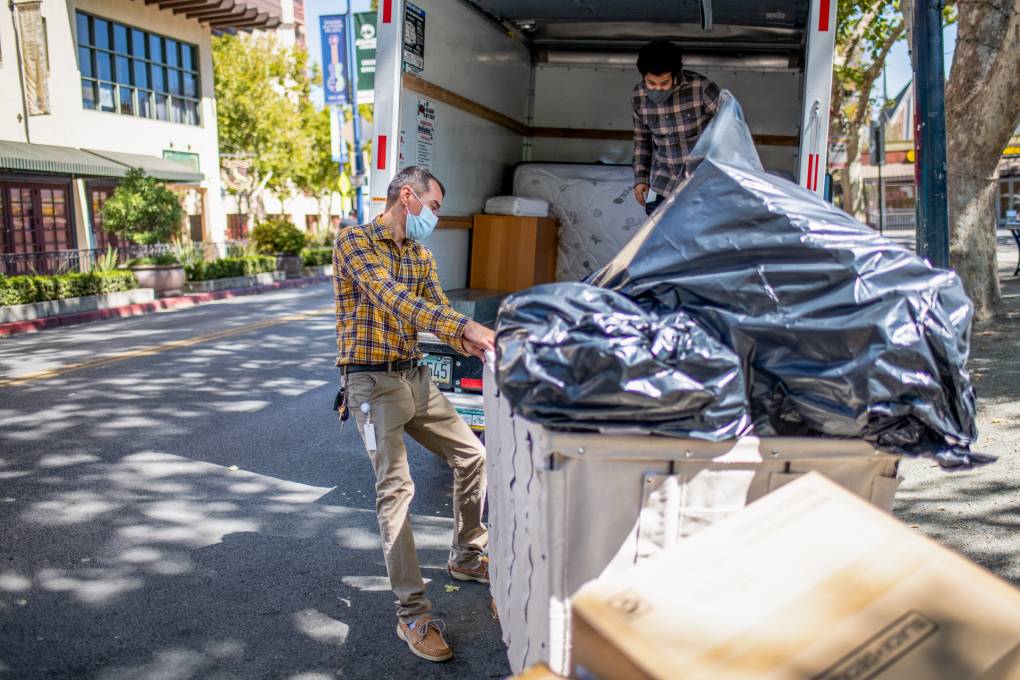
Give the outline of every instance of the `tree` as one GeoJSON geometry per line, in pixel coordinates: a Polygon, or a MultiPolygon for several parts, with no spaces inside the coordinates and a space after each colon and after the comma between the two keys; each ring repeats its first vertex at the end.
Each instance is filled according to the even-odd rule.
{"type": "Polygon", "coordinates": [[[309,101],[302,111],[302,124],[309,144],[307,164],[299,170],[294,182],[298,188],[316,197],[321,207],[323,201],[329,199],[337,190],[341,172],[339,164],[333,160],[331,149],[330,113],[328,109],[318,109],[309,101]]]}
{"type": "Polygon", "coordinates": [[[885,0],[840,0],[838,9],[830,117],[829,139],[845,137],[847,141],[847,164],[839,179],[842,191],[844,211],[864,220],[864,204],[860,170],[862,150],[862,134],[870,122],[873,105],[871,94],[876,80],[880,76],[890,49],[905,33],[903,18],[896,5],[885,0]]]}
{"type": "Polygon", "coordinates": [[[311,162],[313,144],[306,121],[311,87],[307,50],[302,47],[284,48],[272,36],[254,37],[225,35],[213,38],[214,79],[220,151],[225,154],[238,154],[251,158],[251,172],[254,188],[250,191],[251,207],[260,221],[265,213],[261,198],[261,189],[266,188],[284,195],[293,191],[298,180],[311,162]]]}
{"type": "Polygon", "coordinates": [[[176,194],[166,188],[163,182],[148,176],[140,169],[131,169],[109,198],[105,202],[102,209],[103,228],[120,237],[127,238],[141,244],[150,244],[167,242],[180,231],[183,212],[176,194]]]}
{"type": "MultiPolygon", "coordinates": [[[[950,260],[975,306],[975,320],[984,321],[1003,312],[997,269],[996,236],[996,213],[997,167],[1003,151],[1020,120],[1020,0],[973,0],[956,4],[958,30],[955,50],[946,90],[947,183],[950,232],[950,260]]],[[[906,17],[910,18],[913,3],[905,0],[903,10],[906,17]]]]}

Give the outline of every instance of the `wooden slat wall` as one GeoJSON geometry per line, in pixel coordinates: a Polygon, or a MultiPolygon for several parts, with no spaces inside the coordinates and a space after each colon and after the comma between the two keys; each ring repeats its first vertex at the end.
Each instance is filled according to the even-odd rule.
{"type": "MultiPolygon", "coordinates": [[[[449,105],[504,127],[524,136],[534,137],[631,141],[634,133],[630,130],[571,128],[555,127],[529,126],[519,121],[412,74],[404,73],[403,84],[405,88],[449,105]]],[[[758,134],[752,136],[756,144],[766,146],[798,146],[799,140],[798,136],[758,134]]]]}

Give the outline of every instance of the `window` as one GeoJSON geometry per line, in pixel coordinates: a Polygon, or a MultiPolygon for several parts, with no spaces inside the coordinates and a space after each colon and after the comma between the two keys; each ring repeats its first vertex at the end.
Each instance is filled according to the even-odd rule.
{"type": "MultiPolygon", "coordinates": [[[[3,209],[0,214],[0,252],[19,254],[55,253],[76,248],[68,185],[27,182],[0,182],[0,192],[3,198],[3,209]]],[[[53,257],[36,260],[19,260],[8,268],[7,274],[39,272],[46,273],[55,268],[59,258],[53,257]]]]}
{"type": "Polygon", "coordinates": [[[121,245],[116,235],[107,232],[103,227],[102,208],[108,198],[113,194],[115,187],[111,185],[105,186],[90,186],[90,201],[93,243],[96,249],[105,250],[109,245],[116,248],[121,245]]]}
{"type": "Polygon", "coordinates": [[[242,240],[248,238],[248,230],[247,226],[246,215],[233,213],[227,215],[227,238],[230,240],[242,240]]]}
{"type": "Polygon", "coordinates": [[[76,12],[76,22],[83,108],[191,125],[200,125],[200,83],[197,46],[83,13],[76,12]]]}

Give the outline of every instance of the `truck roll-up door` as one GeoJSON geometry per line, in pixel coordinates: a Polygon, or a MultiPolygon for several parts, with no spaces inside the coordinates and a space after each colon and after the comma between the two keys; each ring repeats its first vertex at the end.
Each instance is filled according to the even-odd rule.
{"type": "MultiPolygon", "coordinates": [[[[399,49],[378,49],[376,60],[374,116],[374,133],[370,174],[368,214],[372,218],[384,211],[387,185],[394,173],[398,161],[399,141],[391,139],[392,131],[399,131],[399,92],[401,81],[401,62],[402,54],[399,49]]],[[[401,45],[402,41],[403,13],[403,0],[379,0],[377,19],[377,44],[381,46],[401,45]]]]}
{"type": "Polygon", "coordinates": [[[829,107],[830,103],[837,4],[837,0],[810,0],[809,20],[806,32],[806,44],[803,107],[801,118],[801,136],[798,179],[801,185],[821,196],[824,192],[828,144],[829,107]]]}

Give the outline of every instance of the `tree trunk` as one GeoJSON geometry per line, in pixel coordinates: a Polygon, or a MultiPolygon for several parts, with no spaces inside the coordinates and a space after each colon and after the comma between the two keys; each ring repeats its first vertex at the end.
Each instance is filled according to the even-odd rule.
{"type": "Polygon", "coordinates": [[[989,0],[985,2],[959,3],[958,8],[958,37],[949,81],[946,89],[947,167],[951,262],[975,305],[975,318],[980,321],[1001,313],[1003,309],[997,273],[995,200],[998,185],[997,168],[1002,153],[1020,117],[1020,0],[989,0]]]}

